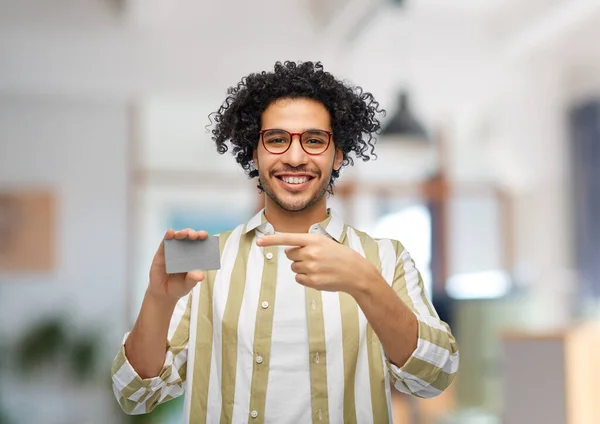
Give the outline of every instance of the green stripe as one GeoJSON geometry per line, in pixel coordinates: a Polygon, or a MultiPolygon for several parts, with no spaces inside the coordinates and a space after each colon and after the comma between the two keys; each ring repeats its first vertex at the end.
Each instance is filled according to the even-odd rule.
{"type": "Polygon", "coordinates": [[[340,292],[340,308],[342,327],[343,355],[344,363],[344,424],[353,424],[357,423],[355,401],[355,384],[356,366],[358,357],[359,335],[358,307],[355,300],[348,293],[340,292]]]}
{"type": "Polygon", "coordinates": [[[167,345],[167,349],[175,356],[185,349],[189,341],[189,333],[191,312],[192,298],[191,292],[186,303],[186,308],[183,314],[176,330],[171,339],[167,345]]]}
{"type": "Polygon", "coordinates": [[[162,391],[158,390],[149,398],[145,401],[146,405],[146,411],[148,412],[154,409],[157,405],[159,401],[159,397],[160,397],[162,391]]]}
{"type": "MultiPolygon", "coordinates": [[[[119,403],[124,411],[127,413],[131,413],[138,404],[138,402],[129,400],[128,397],[130,396],[142,387],[149,387],[149,383],[145,384],[141,379],[135,378],[131,383],[120,391],[119,403]]],[[[118,353],[112,364],[111,371],[112,375],[118,372],[121,367],[126,363],[126,357],[123,344],[120,348],[118,353]]]]}
{"type": "MultiPolygon", "coordinates": [[[[355,386],[356,366],[358,357],[359,335],[358,306],[355,300],[348,294],[344,292],[340,292],[339,296],[342,330],[342,342],[344,366],[344,424],[354,424],[357,422],[355,400],[355,386]]],[[[349,238],[345,236],[343,242],[345,246],[349,247],[349,238]]],[[[343,234],[347,235],[347,229],[345,226],[343,234]]]]}
{"type": "Polygon", "coordinates": [[[418,323],[418,334],[419,338],[427,341],[443,349],[448,350],[451,354],[457,351],[456,343],[454,337],[451,332],[446,332],[442,330],[435,328],[419,320],[418,323]]]}
{"type": "MultiPolygon", "coordinates": [[[[420,288],[422,302],[425,304],[431,316],[438,318],[438,316],[433,307],[427,298],[425,290],[425,288],[420,271],[418,274],[418,284],[420,288]]],[[[412,261],[415,268],[414,261],[412,261]]]]}
{"type": "Polygon", "coordinates": [[[404,261],[400,257],[403,250],[402,246],[398,241],[392,240],[396,252],[397,264],[395,270],[392,286],[394,290],[408,307],[412,310],[415,311],[414,305],[409,295],[404,272],[404,261]]]}
{"type": "Polygon", "coordinates": [[[222,373],[221,390],[222,394],[221,423],[232,423],[235,390],[237,363],[238,337],[238,322],[245,288],[247,264],[254,236],[254,231],[241,235],[239,248],[232,271],[228,295],[223,318],[222,327],[222,373]]]}
{"type": "Polygon", "coordinates": [[[325,330],[323,313],[322,296],[320,291],[307,287],[305,291],[309,344],[309,355],[310,371],[311,393],[312,411],[313,423],[329,424],[327,369],[325,330]]]}
{"type": "MultiPolygon", "coordinates": [[[[198,304],[196,338],[194,349],[195,349],[195,355],[192,384],[191,396],[190,409],[190,423],[206,423],[211,360],[212,360],[213,326],[213,310],[212,305],[213,291],[216,274],[216,271],[210,271],[205,273],[205,280],[201,282],[199,300],[198,304]]],[[[219,245],[221,256],[222,256],[227,241],[232,232],[231,231],[219,234],[219,245]]]]}
{"type": "MultiPolygon", "coordinates": [[[[402,275],[401,281],[398,287],[394,287],[395,290],[414,312],[415,308],[413,303],[409,296],[404,273],[404,261],[400,257],[404,250],[403,246],[400,242],[393,240],[398,265],[397,266],[395,272],[394,282],[396,282],[396,276],[402,275]]],[[[420,294],[422,302],[427,308],[431,316],[437,317],[435,311],[427,298],[422,277],[420,272],[418,272],[418,285],[420,288],[420,294]]],[[[417,268],[413,259],[411,257],[411,264],[416,270],[417,268]]]]}
{"type": "Polygon", "coordinates": [[[445,390],[450,384],[454,378],[455,373],[450,374],[443,371],[440,368],[418,358],[411,357],[403,368],[404,371],[422,380],[438,390],[441,391],[445,390]]]}
{"type": "Polygon", "coordinates": [[[262,411],[265,411],[267,386],[270,360],[271,340],[274,311],[275,301],[277,273],[277,265],[278,251],[277,247],[269,247],[262,250],[264,255],[268,253],[273,254],[273,259],[264,261],[261,283],[260,294],[258,300],[255,325],[254,342],[254,358],[261,355],[262,361],[259,365],[254,359],[251,387],[250,400],[250,410],[255,410],[260,412],[257,418],[252,418],[248,415],[248,420],[255,424],[263,423],[265,418],[262,411]],[[264,301],[268,302],[269,306],[263,309],[261,305],[264,301]]]}
{"type": "Polygon", "coordinates": [[[125,354],[124,347],[122,344],[112,364],[111,371],[112,375],[114,376],[125,363],[126,362],[126,358],[125,354]]]}
{"type": "MultiPolygon", "coordinates": [[[[384,364],[381,352],[381,345],[379,340],[371,325],[368,324],[366,330],[367,349],[368,357],[372,409],[374,423],[385,423],[390,421],[386,391],[387,380],[384,373],[384,364]]],[[[381,274],[381,262],[379,252],[379,246],[375,240],[363,233],[355,230],[360,238],[366,259],[374,265],[381,274]]]]}

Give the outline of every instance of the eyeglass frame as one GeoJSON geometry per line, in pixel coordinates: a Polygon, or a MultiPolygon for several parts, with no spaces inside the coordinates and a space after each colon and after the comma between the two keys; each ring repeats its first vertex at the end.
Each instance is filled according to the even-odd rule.
{"type": "Polygon", "coordinates": [[[267,129],[259,130],[261,142],[266,151],[270,154],[277,155],[281,155],[287,152],[290,148],[294,140],[294,136],[299,136],[299,142],[302,149],[305,153],[311,156],[318,156],[326,152],[331,144],[331,140],[333,133],[329,131],[321,129],[309,129],[301,133],[293,133],[283,129],[277,128],[271,128],[267,129]],[[306,132],[319,131],[326,133],[328,136],[328,140],[327,145],[322,152],[318,153],[311,153],[307,151],[304,147],[302,143],[302,135],[306,133],[306,132]],[[287,148],[283,151],[278,153],[274,153],[269,150],[266,146],[264,140],[264,133],[268,131],[281,131],[286,133],[290,135],[290,142],[287,148]]]}

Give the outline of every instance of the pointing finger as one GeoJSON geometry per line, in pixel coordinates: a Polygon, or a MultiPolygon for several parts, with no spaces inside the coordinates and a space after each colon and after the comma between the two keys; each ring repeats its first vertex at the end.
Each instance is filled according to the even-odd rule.
{"type": "Polygon", "coordinates": [[[262,247],[275,246],[295,246],[300,247],[309,245],[315,241],[315,234],[293,233],[282,233],[280,234],[267,235],[260,237],[257,241],[257,245],[262,247]]]}

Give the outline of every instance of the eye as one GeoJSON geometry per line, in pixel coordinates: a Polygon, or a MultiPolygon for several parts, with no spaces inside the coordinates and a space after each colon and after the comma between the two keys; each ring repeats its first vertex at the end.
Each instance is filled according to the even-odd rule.
{"type": "Polygon", "coordinates": [[[325,141],[316,138],[313,138],[306,140],[305,143],[311,145],[321,145],[325,144],[325,141]]]}
{"type": "Polygon", "coordinates": [[[267,140],[264,140],[269,144],[284,144],[288,142],[283,138],[271,138],[267,140]]]}

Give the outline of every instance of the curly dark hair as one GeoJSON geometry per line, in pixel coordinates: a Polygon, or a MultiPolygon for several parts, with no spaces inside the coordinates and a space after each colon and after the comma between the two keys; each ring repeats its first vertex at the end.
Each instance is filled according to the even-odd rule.
{"type": "MultiPolygon", "coordinates": [[[[251,179],[259,175],[253,164],[253,152],[258,146],[262,114],[273,101],[283,98],[308,98],[321,102],[329,112],[335,146],[343,151],[342,167],[354,163],[350,153],[366,161],[377,157],[374,151],[375,135],[382,129],[378,116],[386,114],[371,93],[363,92],[363,88],[345,83],[323,70],[323,65],[319,62],[298,62],[286,61],[275,63],[273,72],[252,73],[245,77],[236,85],[228,89],[226,98],[218,110],[210,114],[209,119],[214,116],[214,127],[211,132],[219,153],[223,154],[228,151],[228,142],[233,146],[232,153],[251,179]]],[[[331,194],[335,179],[339,177],[339,170],[333,170],[328,190],[331,194]]],[[[260,181],[258,187],[262,190],[260,181]]]]}

